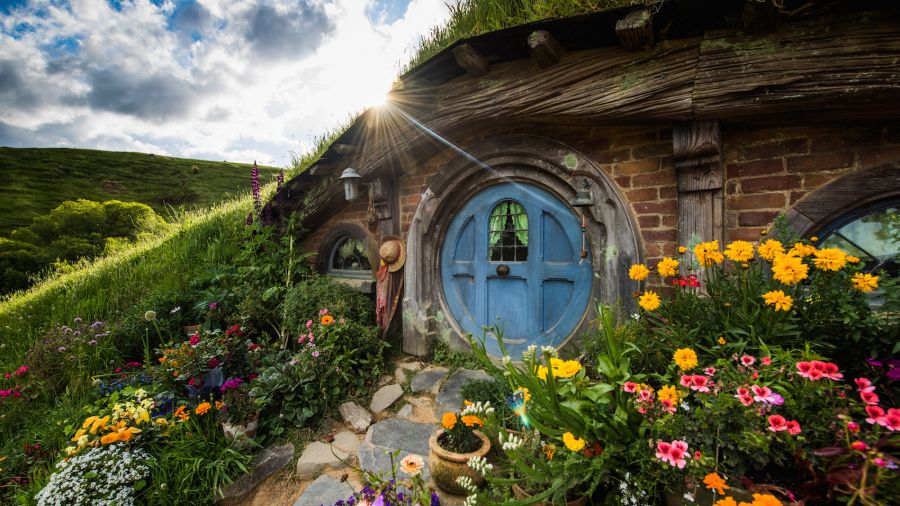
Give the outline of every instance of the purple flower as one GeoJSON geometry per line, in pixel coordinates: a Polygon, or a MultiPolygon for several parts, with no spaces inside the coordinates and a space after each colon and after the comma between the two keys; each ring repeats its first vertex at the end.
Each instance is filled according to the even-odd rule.
{"type": "Polygon", "coordinates": [[[249,213],[248,213],[245,224],[248,226],[254,225],[253,224],[253,215],[252,211],[249,213]]]}
{"type": "Polygon", "coordinates": [[[431,501],[430,506],[440,506],[440,499],[437,493],[436,492],[432,492],[431,497],[431,501]]]}
{"type": "Polygon", "coordinates": [[[254,207],[258,215],[261,209],[260,191],[259,174],[259,170],[256,162],[254,159],[254,163],[251,169],[251,186],[253,197],[254,203],[254,207]]]}
{"type": "Polygon", "coordinates": [[[91,340],[87,343],[91,346],[96,346],[98,344],[97,340],[93,339],[95,340],[91,340]]]}
{"type": "Polygon", "coordinates": [[[769,397],[770,397],[769,403],[773,405],[779,406],[784,404],[784,399],[780,394],[776,393],[773,392],[769,397]]]}
{"type": "Polygon", "coordinates": [[[103,323],[99,321],[95,321],[91,326],[91,327],[96,329],[97,328],[103,325],[103,323]]]}
{"type": "Polygon", "coordinates": [[[215,302],[209,304],[209,309],[214,310],[217,308],[217,303],[215,302]]]}
{"type": "Polygon", "coordinates": [[[76,331],[73,332],[73,336],[80,336],[81,334],[81,332],[76,330],[76,331]]]}
{"type": "Polygon", "coordinates": [[[60,346],[58,349],[58,352],[62,353],[66,351],[66,348],[64,346],[60,346]]]}
{"type": "Polygon", "coordinates": [[[82,321],[83,320],[79,317],[75,317],[77,318],[74,318],[74,323],[81,323],[82,321]]]}
{"type": "Polygon", "coordinates": [[[886,376],[890,381],[896,381],[900,380],[900,367],[894,367],[890,369],[887,371],[886,376]]]}
{"type": "Polygon", "coordinates": [[[870,358],[866,360],[867,364],[873,367],[881,367],[883,366],[883,362],[870,358]]]}
{"type": "Polygon", "coordinates": [[[221,387],[221,391],[224,392],[228,390],[236,389],[240,387],[243,382],[243,380],[239,378],[230,378],[223,383],[221,387]]]}
{"type": "Polygon", "coordinates": [[[371,505],[372,506],[385,506],[385,500],[383,495],[379,495],[376,499],[371,505]]]}
{"type": "Polygon", "coordinates": [[[284,182],[284,172],[285,171],[281,170],[278,175],[276,180],[277,182],[277,190],[280,190],[284,182]]]}
{"type": "Polygon", "coordinates": [[[318,358],[320,354],[319,353],[318,351],[314,351],[313,350],[312,355],[314,358],[318,358]]]}

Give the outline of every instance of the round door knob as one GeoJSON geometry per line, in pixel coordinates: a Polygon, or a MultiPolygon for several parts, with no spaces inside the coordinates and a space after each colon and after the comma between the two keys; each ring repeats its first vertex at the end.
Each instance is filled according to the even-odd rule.
{"type": "Polygon", "coordinates": [[[496,269],[496,273],[500,276],[504,276],[508,275],[510,270],[508,266],[503,264],[499,265],[498,265],[496,269]]]}

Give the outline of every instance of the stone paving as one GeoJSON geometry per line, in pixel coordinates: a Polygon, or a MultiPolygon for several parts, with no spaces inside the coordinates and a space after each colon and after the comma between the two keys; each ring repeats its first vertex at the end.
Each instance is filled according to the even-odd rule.
{"type": "MultiPolygon", "coordinates": [[[[339,412],[347,429],[335,434],[332,444],[318,440],[307,445],[297,463],[297,474],[301,479],[314,481],[302,483],[304,490],[293,506],[329,506],[339,499],[345,499],[361,486],[357,479],[339,480],[328,474],[350,472],[352,466],[371,472],[387,474],[391,468],[390,455],[399,450],[398,460],[411,453],[421,455],[428,462],[428,439],[435,430],[438,417],[445,410],[457,411],[462,402],[461,388],[469,379],[486,379],[487,375],[482,371],[459,369],[450,376],[448,369],[440,367],[427,367],[422,370],[422,364],[412,359],[405,359],[396,364],[395,374],[376,391],[368,409],[351,402],[340,405],[339,412]],[[409,393],[404,392],[403,383],[409,382],[409,393]]],[[[464,498],[438,492],[444,504],[460,504],[464,498]]],[[[427,464],[422,476],[428,479],[431,473],[427,464]]]]}

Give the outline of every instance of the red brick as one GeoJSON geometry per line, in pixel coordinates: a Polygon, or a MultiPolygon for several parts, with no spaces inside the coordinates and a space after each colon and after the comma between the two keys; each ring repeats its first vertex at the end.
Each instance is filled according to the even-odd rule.
{"type": "Polygon", "coordinates": [[[741,179],[741,189],[743,193],[757,193],[775,190],[788,190],[800,187],[800,177],[796,175],[787,175],[783,176],[768,176],[746,179],[741,179]]]}
{"type": "Polygon", "coordinates": [[[645,245],[645,257],[653,257],[661,255],[661,248],[659,244],[654,243],[650,243],[645,245]]]}
{"type": "Polygon", "coordinates": [[[860,165],[863,167],[868,167],[897,162],[900,161],[900,146],[889,146],[891,147],[874,148],[871,150],[859,152],[860,160],[860,165]]]}
{"type": "Polygon", "coordinates": [[[677,227],[678,219],[677,215],[671,214],[667,215],[662,215],[662,226],[665,227],[673,227],[673,228],[677,227]]]}
{"type": "Polygon", "coordinates": [[[740,240],[755,241],[762,237],[760,233],[767,229],[764,227],[760,227],[758,228],[740,228],[728,230],[726,235],[728,241],[740,240]]]}
{"type": "Polygon", "coordinates": [[[654,200],[658,200],[658,192],[656,188],[640,188],[642,189],[637,189],[626,192],[626,196],[629,201],[634,202],[640,202],[654,200]]]}
{"type": "Polygon", "coordinates": [[[831,173],[821,173],[805,174],[803,177],[803,188],[807,190],[812,190],[825,185],[834,180],[837,176],[831,173]]]}
{"type": "Polygon", "coordinates": [[[671,155],[673,151],[673,147],[671,142],[662,142],[659,143],[637,146],[632,149],[632,157],[635,159],[641,159],[653,157],[658,157],[662,155],[671,155]]]}
{"type": "Polygon", "coordinates": [[[659,187],[659,198],[661,199],[676,198],[678,193],[677,188],[673,186],[674,187],[659,187]]]}
{"type": "Polygon", "coordinates": [[[854,154],[849,152],[839,153],[816,154],[797,156],[787,158],[787,164],[789,172],[808,172],[828,170],[853,166],[854,161],[854,154]]]}
{"type": "Polygon", "coordinates": [[[674,256],[676,253],[676,246],[675,242],[670,242],[662,244],[662,255],[670,256],[674,256]]]}
{"type": "Polygon", "coordinates": [[[634,175],[631,182],[633,187],[659,186],[666,185],[674,185],[676,181],[675,178],[675,172],[671,170],[666,170],[648,174],[634,175]]]}
{"type": "Polygon", "coordinates": [[[616,163],[626,161],[631,159],[631,154],[630,149],[619,149],[621,150],[607,151],[601,151],[593,153],[592,157],[597,163],[604,164],[616,163]]]}
{"type": "Polygon", "coordinates": [[[726,195],[733,195],[737,193],[737,180],[728,180],[726,183],[725,187],[725,191],[726,195]]]}
{"type": "Polygon", "coordinates": [[[622,133],[613,138],[611,145],[612,147],[627,146],[631,146],[655,142],[657,139],[657,133],[654,129],[649,131],[622,133]]]}
{"type": "Polygon", "coordinates": [[[410,194],[406,195],[401,198],[401,205],[414,205],[418,204],[419,200],[421,199],[421,195],[419,193],[410,194]]]}
{"type": "Polygon", "coordinates": [[[743,159],[748,160],[754,160],[772,158],[778,158],[790,154],[802,154],[808,152],[809,144],[808,139],[802,138],[795,138],[745,146],[740,147],[743,159]]]}
{"type": "Polygon", "coordinates": [[[727,201],[727,207],[736,210],[759,209],[765,209],[782,208],[786,205],[786,200],[784,195],[780,193],[764,193],[766,194],[748,195],[741,195],[730,197],[727,201]]]}
{"type": "Polygon", "coordinates": [[[771,224],[775,217],[779,214],[778,211],[750,211],[739,213],[738,221],[738,225],[742,227],[749,226],[767,226],[771,224]]]}
{"type": "Polygon", "coordinates": [[[669,200],[665,201],[632,203],[634,209],[637,214],[662,214],[671,213],[673,214],[677,212],[677,200],[669,200]]]}
{"type": "Polygon", "coordinates": [[[638,222],[641,228],[654,228],[660,225],[660,215],[646,215],[638,217],[638,222]]]}
{"type": "Polygon", "coordinates": [[[784,166],[781,158],[775,159],[767,159],[748,162],[732,163],[728,164],[726,174],[729,179],[735,178],[750,177],[783,172],[784,166]]]}
{"type": "Polygon", "coordinates": [[[806,194],[806,192],[800,191],[792,191],[791,193],[790,191],[789,205],[793,206],[796,202],[803,198],[806,194]]]}
{"type": "Polygon", "coordinates": [[[861,129],[845,129],[830,131],[823,135],[819,135],[811,139],[810,152],[813,153],[849,152],[864,146],[873,146],[878,144],[878,140],[881,136],[881,132],[877,129],[867,128],[861,129]]]}
{"type": "Polygon", "coordinates": [[[615,178],[615,181],[620,187],[625,188],[629,188],[631,185],[631,177],[629,176],[621,176],[615,178]]]}
{"type": "Polygon", "coordinates": [[[656,241],[657,242],[669,241],[674,242],[677,238],[677,231],[673,229],[669,230],[642,230],[641,235],[645,241],[650,242],[656,241]]]}
{"type": "Polygon", "coordinates": [[[659,160],[655,158],[648,159],[619,163],[614,166],[614,173],[618,175],[629,175],[649,173],[657,171],[659,168],[659,160]]]}

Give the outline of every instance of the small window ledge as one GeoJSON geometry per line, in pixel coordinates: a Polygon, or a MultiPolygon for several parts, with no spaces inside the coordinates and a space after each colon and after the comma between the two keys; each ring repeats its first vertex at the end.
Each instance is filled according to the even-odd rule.
{"type": "Polygon", "coordinates": [[[328,274],[332,279],[337,282],[348,286],[358,292],[370,294],[375,293],[375,287],[376,285],[375,280],[368,278],[352,277],[333,274],[328,274]]]}

